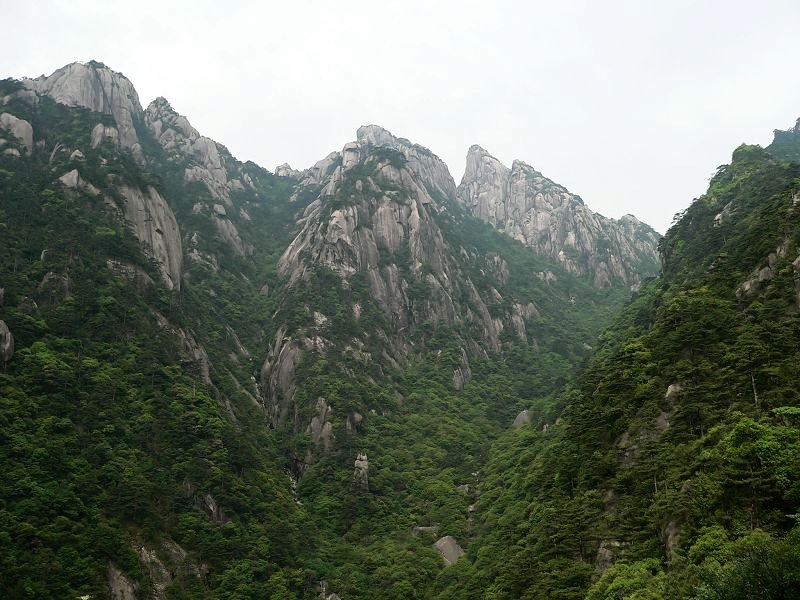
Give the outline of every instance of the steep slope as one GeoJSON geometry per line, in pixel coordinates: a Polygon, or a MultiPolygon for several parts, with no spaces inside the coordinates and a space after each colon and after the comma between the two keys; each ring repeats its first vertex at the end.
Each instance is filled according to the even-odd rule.
{"type": "Polygon", "coordinates": [[[202,136],[161,97],[142,110],[133,86],[121,75],[95,62],[71,65],[37,80],[3,81],[0,90],[0,227],[9,234],[0,246],[0,340],[3,458],[14,470],[2,486],[2,588],[17,596],[58,597],[316,597],[320,590],[335,590],[351,598],[369,598],[379,585],[389,597],[430,596],[434,580],[445,575],[435,538],[468,540],[475,474],[484,462],[488,440],[498,436],[531,401],[543,406],[586,357],[596,333],[623,297],[616,291],[600,291],[462,211],[446,166],[429,151],[371,125],[358,131],[358,140],[302,173],[281,167],[279,176],[235,159],[222,145],[202,136]]]}
{"type": "Polygon", "coordinates": [[[515,159],[510,170],[480,146],[473,145],[467,154],[466,169],[458,190],[458,201],[472,214],[521,242],[542,256],[550,257],[572,273],[589,277],[597,287],[605,287],[620,283],[636,285],[646,278],[658,274],[659,263],[656,249],[660,235],[630,214],[617,221],[592,212],[580,198],[548,179],[524,162],[515,159]]]}
{"type": "Polygon", "coordinates": [[[1,82],[0,227],[4,232],[0,273],[0,319],[3,323],[1,387],[4,461],[14,465],[2,488],[3,558],[1,589],[10,597],[210,597],[212,589],[227,597],[245,573],[261,573],[260,589],[267,595],[307,589],[288,568],[300,565],[299,540],[311,537],[303,528],[308,521],[293,497],[287,462],[278,444],[268,438],[251,356],[271,332],[274,303],[266,294],[295,219],[287,201],[291,184],[252,164],[241,165],[222,147],[200,136],[161,99],[144,112],[129,80],[98,63],[68,65],[47,79],[1,82]],[[170,129],[181,146],[170,146],[170,129]]]}
{"type": "Polygon", "coordinates": [[[799,163],[787,161],[787,135],[778,135],[780,150],[774,154],[752,145],[735,150],[731,164],[720,167],[705,195],[694,201],[660,242],[664,276],[646,285],[609,331],[586,371],[561,398],[561,411],[534,413],[531,427],[511,432],[494,445],[478,503],[479,535],[460,579],[440,597],[559,598],[647,597],[652,598],[789,598],[800,594],[800,538],[795,527],[800,500],[800,462],[798,353],[800,256],[799,163]]]}

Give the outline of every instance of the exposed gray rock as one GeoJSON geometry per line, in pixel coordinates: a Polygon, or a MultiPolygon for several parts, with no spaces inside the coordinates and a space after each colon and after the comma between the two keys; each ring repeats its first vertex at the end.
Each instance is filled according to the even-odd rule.
{"type": "Polygon", "coordinates": [[[431,534],[436,535],[439,529],[439,525],[433,525],[429,526],[414,526],[411,531],[412,535],[416,537],[420,534],[426,534],[430,533],[431,534]]]}
{"type": "Polygon", "coordinates": [[[84,64],[76,62],[59,69],[49,76],[23,80],[24,85],[40,94],[49,96],[57,102],[70,106],[81,106],[93,111],[113,116],[119,133],[119,141],[123,148],[133,150],[139,143],[134,124],[142,112],[137,93],[130,81],[121,74],[113,71],[100,63],[92,62],[84,64]]]}
{"type": "Polygon", "coordinates": [[[180,289],[183,266],[183,255],[181,237],[175,216],[166,202],[156,189],[149,185],[146,191],[127,186],[120,186],[120,190],[125,200],[124,212],[126,219],[135,235],[142,245],[146,253],[158,262],[163,280],[168,289],[180,289]]]}
{"type": "Polygon", "coordinates": [[[22,155],[21,154],[18,149],[14,148],[8,148],[4,150],[3,151],[3,155],[10,156],[19,157],[22,155]]]}
{"type": "Polygon", "coordinates": [[[440,553],[446,566],[449,566],[455,563],[464,553],[464,551],[453,537],[448,535],[437,540],[434,545],[435,549],[440,553]]]}
{"type": "Polygon", "coordinates": [[[85,156],[81,150],[77,149],[70,154],[69,160],[72,161],[83,161],[85,160],[85,156]]]}
{"type": "Polygon", "coordinates": [[[32,90],[26,89],[22,89],[2,97],[2,104],[5,105],[9,103],[13,100],[19,100],[31,106],[36,106],[39,102],[39,96],[32,90]]]}
{"type": "Polygon", "coordinates": [[[90,144],[93,149],[108,141],[114,146],[119,146],[119,133],[116,127],[103,125],[102,123],[98,123],[92,130],[90,144]]]}
{"type": "Polygon", "coordinates": [[[518,414],[514,420],[512,426],[515,430],[531,423],[532,418],[527,408],[518,414]]]}
{"type": "Polygon", "coordinates": [[[166,600],[166,589],[172,581],[173,577],[170,571],[159,558],[155,550],[149,549],[142,545],[138,545],[136,549],[140,564],[147,573],[151,584],[150,597],[156,600],[166,600]]]}
{"type": "Polygon", "coordinates": [[[50,271],[43,278],[38,287],[39,293],[50,296],[50,302],[59,302],[70,297],[72,286],[72,280],[67,274],[60,274],[50,271]]]}
{"type": "Polygon", "coordinates": [[[15,348],[14,345],[14,338],[6,323],[2,320],[0,320],[0,361],[4,364],[9,362],[13,356],[15,348]]]}
{"type": "Polygon", "coordinates": [[[108,573],[108,587],[110,596],[112,600],[137,600],[136,589],[136,585],[127,577],[113,564],[109,564],[108,573]]]}
{"type": "Polygon", "coordinates": [[[302,172],[294,169],[287,163],[284,163],[276,167],[275,171],[275,175],[281,177],[285,177],[298,178],[302,176],[302,172]]]}
{"type": "Polygon", "coordinates": [[[680,526],[677,520],[673,519],[662,529],[662,538],[666,551],[666,556],[671,559],[680,542],[680,526]]]}
{"type": "Polygon", "coordinates": [[[18,139],[22,145],[26,148],[29,154],[33,152],[33,129],[30,123],[9,113],[2,113],[0,116],[0,129],[5,129],[18,139]]]}
{"type": "Polygon", "coordinates": [[[386,147],[394,149],[402,153],[406,159],[410,170],[417,174],[423,182],[428,185],[431,190],[442,198],[454,198],[456,190],[455,184],[445,163],[428,149],[402,138],[398,138],[378,125],[367,125],[359,128],[357,132],[357,140],[361,147],[386,147]]]}
{"type": "Polygon", "coordinates": [[[181,349],[188,359],[195,363],[199,369],[201,378],[204,383],[208,385],[212,385],[212,381],[210,375],[210,361],[208,355],[203,346],[198,343],[194,334],[191,330],[188,331],[178,327],[169,322],[168,319],[159,313],[153,313],[161,328],[169,332],[173,336],[181,340],[181,349]]]}
{"type": "Polygon", "coordinates": [[[595,566],[598,571],[603,572],[609,568],[613,563],[617,554],[621,546],[620,542],[616,540],[603,540],[601,543],[596,557],[595,566]]]}
{"type": "Polygon", "coordinates": [[[187,118],[177,113],[165,98],[159,96],[148,106],[144,114],[145,122],[162,147],[169,152],[178,152],[192,159],[196,163],[191,167],[186,169],[185,174],[186,182],[197,181],[204,183],[214,198],[231,206],[228,173],[218,146],[214,141],[201,135],[189,122],[187,118]]]}
{"type": "Polygon", "coordinates": [[[453,387],[456,391],[461,392],[472,377],[472,373],[467,355],[463,347],[460,350],[461,356],[459,364],[454,370],[453,375],[453,387]]]}
{"type": "Polygon", "coordinates": [[[100,190],[90,183],[84,180],[77,169],[74,169],[59,177],[58,181],[67,188],[74,189],[86,192],[92,195],[100,195],[100,190]]]}
{"type": "Polygon", "coordinates": [[[355,461],[353,479],[355,484],[365,490],[368,490],[368,479],[369,463],[367,454],[363,452],[359,452],[355,461]]]}
{"type": "Polygon", "coordinates": [[[296,384],[294,376],[296,367],[302,356],[302,350],[301,341],[288,339],[285,328],[280,328],[276,334],[274,343],[269,349],[261,370],[261,383],[265,393],[264,402],[271,423],[275,426],[285,423],[296,389],[296,384]]]}
{"type": "Polygon", "coordinates": [[[466,169],[458,190],[458,201],[471,213],[533,249],[536,253],[557,260],[566,270],[579,275],[591,275],[597,287],[605,287],[618,280],[632,285],[645,276],[656,274],[654,266],[658,264],[657,246],[660,235],[629,214],[616,221],[592,212],[580,198],[548,179],[523,162],[514,161],[510,170],[480,146],[473,145],[468,152],[466,169]]]}
{"type": "Polygon", "coordinates": [[[316,407],[317,413],[313,418],[306,431],[311,434],[312,440],[315,444],[322,444],[326,451],[331,449],[333,439],[332,430],[332,424],[329,419],[331,417],[333,410],[327,403],[324,398],[317,398],[316,407]]]}
{"type": "Polygon", "coordinates": [[[681,391],[682,387],[679,383],[674,383],[669,385],[665,394],[665,399],[671,401],[675,401],[681,391]]]}

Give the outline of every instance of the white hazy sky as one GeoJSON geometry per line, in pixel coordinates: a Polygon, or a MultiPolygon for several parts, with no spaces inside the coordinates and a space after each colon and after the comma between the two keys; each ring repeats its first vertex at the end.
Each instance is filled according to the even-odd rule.
{"type": "Polygon", "coordinates": [[[224,144],[239,160],[252,160],[271,170],[283,161],[303,169],[353,139],[359,125],[375,123],[429,148],[445,160],[458,184],[469,146],[477,142],[507,164],[518,157],[581,196],[592,209],[614,219],[631,212],[663,233],[675,214],[704,192],[710,176],[741,142],[769,144],[773,128],[788,129],[800,114],[800,0],[671,0],[663,2],[625,0],[363,1],[285,0],[281,2],[203,1],[0,1],[4,49],[0,54],[0,78],[45,75],[69,62],[96,59],[125,74],[137,88],[143,106],[161,94],[202,133],[224,144]]]}

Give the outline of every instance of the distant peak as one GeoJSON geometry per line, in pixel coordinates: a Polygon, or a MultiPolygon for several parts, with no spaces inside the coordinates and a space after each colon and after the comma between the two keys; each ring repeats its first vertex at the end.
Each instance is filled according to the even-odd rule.
{"type": "Polygon", "coordinates": [[[374,146],[393,146],[398,143],[398,139],[389,131],[377,125],[372,124],[359,127],[357,131],[357,141],[362,144],[374,146]]]}
{"type": "Polygon", "coordinates": [[[489,152],[481,146],[477,144],[473,144],[468,150],[468,154],[476,154],[492,156],[490,152],[489,152]]]}
{"type": "Polygon", "coordinates": [[[171,112],[175,112],[173,108],[169,102],[166,98],[162,96],[158,96],[152,101],[148,107],[148,109],[156,109],[163,110],[171,112]]]}

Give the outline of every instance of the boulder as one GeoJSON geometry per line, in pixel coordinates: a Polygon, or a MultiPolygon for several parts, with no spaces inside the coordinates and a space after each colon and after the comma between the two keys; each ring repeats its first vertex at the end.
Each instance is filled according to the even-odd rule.
{"type": "Polygon", "coordinates": [[[0,116],[0,129],[7,130],[18,139],[23,146],[27,149],[30,154],[33,150],[33,129],[30,123],[9,113],[2,113],[0,116]]]}
{"type": "Polygon", "coordinates": [[[514,420],[512,426],[515,430],[524,426],[531,423],[531,416],[528,410],[526,409],[518,414],[514,420]]]}
{"type": "Polygon", "coordinates": [[[434,545],[435,549],[439,552],[447,566],[454,564],[464,553],[464,551],[453,537],[448,535],[437,540],[434,545]]]}

